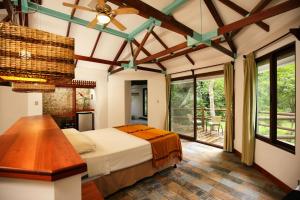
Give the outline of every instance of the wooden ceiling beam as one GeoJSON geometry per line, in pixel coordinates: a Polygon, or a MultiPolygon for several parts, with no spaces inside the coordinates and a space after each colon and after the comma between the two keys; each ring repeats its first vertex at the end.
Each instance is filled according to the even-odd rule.
{"type": "Polygon", "coordinates": [[[162,73],[162,70],[161,70],[150,68],[139,66],[137,66],[137,69],[140,70],[145,71],[158,73],[162,73]]]}
{"type": "MultiPolygon", "coordinates": [[[[127,40],[124,40],[114,59],[114,60],[112,61],[117,62],[119,58],[124,50],[128,42],[127,40]]],[[[109,70],[108,68],[108,72],[111,72],[113,70],[114,66],[115,65],[110,65],[109,70]]]]}
{"type": "MultiPolygon", "coordinates": [[[[283,13],[297,8],[300,7],[300,1],[296,0],[289,0],[285,2],[272,7],[254,14],[250,16],[245,18],[229,24],[219,28],[218,30],[218,34],[221,35],[234,31],[246,26],[257,22],[266,19],[283,13]]],[[[169,49],[159,52],[141,60],[137,61],[137,64],[140,64],[152,61],[154,61],[158,58],[162,57],[171,53],[171,52],[175,52],[183,49],[188,47],[186,42],[182,43],[174,46],[169,48],[169,49]]]]}
{"type": "Polygon", "coordinates": [[[245,18],[232,23],[219,28],[218,31],[219,34],[223,34],[228,33],[232,31],[234,31],[249,25],[268,18],[278,15],[283,13],[297,8],[300,7],[300,1],[298,0],[288,0],[284,2],[276,5],[272,7],[253,14],[245,18]]]}
{"type": "Polygon", "coordinates": [[[148,29],[143,39],[137,49],[133,57],[134,62],[135,61],[141,51],[150,35],[154,27],[153,25],[149,31],[148,29]]]}
{"type": "MultiPolygon", "coordinates": [[[[229,0],[218,0],[225,5],[238,13],[243,16],[246,16],[251,14],[251,12],[249,12],[243,8],[233,2],[229,0]]],[[[269,25],[262,21],[258,21],[260,22],[256,22],[256,25],[260,27],[262,29],[268,32],[269,30],[269,25]]]]}
{"type": "Polygon", "coordinates": [[[187,44],[187,42],[184,42],[169,48],[165,50],[151,55],[143,59],[137,61],[137,64],[140,64],[155,60],[155,59],[172,53],[185,48],[188,47],[187,44]]]}
{"type": "Polygon", "coordinates": [[[110,74],[110,75],[123,71],[125,69],[122,67],[111,71],[110,74]]]}
{"type": "MultiPolygon", "coordinates": [[[[154,31],[153,29],[151,33],[152,33],[152,34],[161,45],[166,49],[168,49],[168,47],[162,40],[154,31]]],[[[185,54],[185,56],[192,65],[195,65],[195,63],[193,59],[187,54],[185,54]]],[[[173,54],[173,53],[174,52],[170,53],[173,54]]]]}
{"type": "MultiPolygon", "coordinates": [[[[258,12],[264,9],[272,0],[262,0],[249,12],[249,16],[253,15],[253,14],[258,12]]],[[[265,24],[261,23],[263,22],[259,22],[257,23],[261,26],[259,27],[264,27],[264,31],[265,30],[268,32],[270,28],[269,29],[269,25],[265,24]]],[[[237,30],[233,32],[232,32],[231,36],[234,37],[242,30],[242,28],[237,30]]]]}
{"type": "Polygon", "coordinates": [[[3,3],[6,10],[7,10],[8,16],[6,17],[9,17],[4,20],[11,21],[12,20],[13,10],[13,6],[10,0],[3,0],[3,3]]]}
{"type": "MultiPolygon", "coordinates": [[[[165,23],[167,22],[162,21],[161,27],[172,31],[182,35],[186,35],[186,33],[180,29],[175,26],[174,26],[169,23],[165,23]]],[[[107,0],[114,4],[120,6],[128,6],[133,7],[135,6],[131,6],[126,3],[128,2],[117,0],[107,0]]],[[[136,9],[140,11],[138,14],[138,15],[147,19],[153,15],[148,14],[150,13],[148,12],[145,13],[144,11],[148,9],[143,9],[143,11],[138,8],[135,7],[136,9]]],[[[175,24],[177,21],[171,16],[168,17],[176,21],[175,24]]],[[[156,10],[156,12],[161,12],[157,10],[156,10]]],[[[144,2],[143,6],[145,4],[144,2]]],[[[151,5],[150,7],[152,8],[151,5]]]]}
{"type": "MultiPolygon", "coordinates": [[[[146,56],[151,56],[151,54],[148,50],[143,47],[141,50],[143,51],[143,54],[144,52],[146,56]]],[[[166,67],[162,64],[160,62],[156,62],[156,63],[158,66],[159,67],[164,71],[166,71],[166,67]]],[[[134,39],[133,42],[137,47],[140,45],[138,41],[134,39]]]]}
{"type": "Polygon", "coordinates": [[[79,55],[75,55],[75,59],[85,61],[91,62],[104,64],[111,65],[121,66],[121,64],[122,62],[109,61],[109,60],[94,58],[86,56],[79,55]]]}
{"type": "MultiPolygon", "coordinates": [[[[220,15],[212,1],[213,0],[204,0],[205,3],[210,12],[218,26],[219,27],[225,26],[224,25],[224,24],[223,20],[222,20],[220,15]]],[[[236,46],[232,40],[232,38],[228,35],[230,34],[224,34],[224,37],[230,48],[235,54],[237,50],[236,46]]]]}
{"type": "Polygon", "coordinates": [[[96,49],[98,45],[100,38],[102,34],[102,32],[99,32],[93,47],[92,51],[90,55],[90,57],[93,57],[96,49]]]}
{"type": "Polygon", "coordinates": [[[3,2],[0,2],[0,9],[5,9],[5,7],[3,2]]]}
{"type": "MultiPolygon", "coordinates": [[[[71,23],[70,21],[68,24],[67,32],[66,36],[69,37],[70,33],[71,23]]],[[[71,12],[71,18],[73,18],[75,14],[76,10],[74,7],[71,12]]],[[[78,5],[80,0],[75,0],[74,5],[78,5]]]]}
{"type": "MultiPolygon", "coordinates": [[[[159,58],[159,59],[156,60],[160,62],[161,62],[175,58],[186,54],[186,53],[190,53],[198,51],[205,48],[210,47],[204,44],[201,44],[196,47],[183,50],[167,56],[159,58]]],[[[217,39],[213,41],[215,42],[213,43],[217,43],[218,44],[223,42],[219,39],[217,39]]]]}

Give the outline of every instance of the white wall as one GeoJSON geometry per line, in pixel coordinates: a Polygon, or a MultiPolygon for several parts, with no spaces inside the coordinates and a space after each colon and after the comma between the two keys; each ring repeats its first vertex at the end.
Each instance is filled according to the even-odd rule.
{"type": "Polygon", "coordinates": [[[5,86],[0,86],[0,134],[4,132],[7,129],[16,121],[21,117],[26,116],[38,115],[42,114],[42,95],[38,93],[22,93],[12,92],[11,87],[5,86]]]}
{"type": "MultiPolygon", "coordinates": [[[[300,138],[299,134],[300,130],[300,119],[299,115],[300,111],[300,43],[298,40],[296,43],[296,50],[297,84],[296,90],[297,95],[296,106],[296,125],[296,153],[294,154],[288,152],[280,149],[276,147],[264,142],[257,139],[255,141],[255,163],[292,188],[293,188],[297,185],[297,181],[300,180],[300,138]]],[[[243,60],[242,56],[239,56],[235,64],[236,71],[235,72],[236,82],[235,86],[236,91],[236,95],[235,99],[236,101],[235,124],[235,130],[236,132],[234,144],[235,148],[240,152],[242,151],[242,133],[243,95],[243,60]]],[[[287,38],[256,53],[257,57],[261,56],[271,51],[287,44],[291,42],[296,41],[295,37],[291,36],[287,38]]],[[[262,44],[258,45],[261,46],[262,44]]]]}
{"type": "Polygon", "coordinates": [[[153,126],[159,128],[164,128],[164,123],[166,111],[165,81],[165,75],[156,73],[139,71],[135,72],[130,70],[131,71],[124,71],[113,75],[109,77],[108,88],[108,126],[111,127],[119,125],[123,125],[125,122],[125,114],[124,116],[125,108],[124,100],[125,98],[124,93],[125,81],[130,80],[148,80],[148,125],[153,126]]]}

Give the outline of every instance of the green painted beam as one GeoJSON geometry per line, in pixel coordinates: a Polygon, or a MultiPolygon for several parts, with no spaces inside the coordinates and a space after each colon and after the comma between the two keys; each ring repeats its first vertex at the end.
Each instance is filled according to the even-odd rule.
{"type": "MultiPolygon", "coordinates": [[[[50,16],[76,24],[80,25],[85,26],[90,22],[76,17],[71,17],[71,16],[64,13],[60,12],[44,7],[32,2],[28,2],[28,10],[32,10],[50,16]]],[[[95,29],[99,31],[104,32],[120,37],[127,39],[128,39],[129,34],[125,33],[112,29],[108,28],[104,28],[104,27],[100,25],[96,25],[95,29]]],[[[25,8],[24,8],[25,10],[27,9],[25,8]]]]}
{"type": "MultiPolygon", "coordinates": [[[[152,17],[151,16],[148,20],[134,30],[129,34],[129,36],[128,40],[133,40],[136,36],[137,35],[147,29],[150,29],[153,25],[157,26],[161,26],[161,21],[158,20],[152,17]]],[[[182,5],[182,4],[187,2],[187,0],[174,0],[172,3],[165,7],[162,11],[164,14],[169,15],[175,10],[182,5]]]]}
{"type": "Polygon", "coordinates": [[[186,0],[175,0],[174,2],[164,8],[163,8],[162,12],[167,15],[169,15],[182,5],[188,1],[186,0]]]}
{"type": "Polygon", "coordinates": [[[28,1],[26,0],[21,0],[22,10],[23,12],[28,13],[29,12],[28,7],[28,1]]]}
{"type": "Polygon", "coordinates": [[[135,36],[154,25],[159,26],[161,25],[161,22],[159,20],[155,20],[157,19],[150,17],[152,18],[150,18],[145,22],[134,30],[129,34],[128,40],[132,40],[136,37],[135,36]]]}

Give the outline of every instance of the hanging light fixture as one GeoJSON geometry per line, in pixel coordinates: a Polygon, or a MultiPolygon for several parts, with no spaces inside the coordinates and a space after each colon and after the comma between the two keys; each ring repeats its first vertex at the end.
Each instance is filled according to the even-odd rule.
{"type": "Polygon", "coordinates": [[[12,90],[16,92],[23,92],[27,93],[32,92],[37,92],[46,93],[55,92],[55,85],[48,84],[30,83],[26,83],[14,82],[16,83],[12,83],[12,90]]]}
{"type": "Polygon", "coordinates": [[[102,25],[109,23],[111,19],[110,18],[110,17],[103,13],[99,13],[97,16],[98,23],[102,25]]]}
{"type": "Polygon", "coordinates": [[[0,80],[15,82],[27,82],[50,83],[57,83],[70,82],[74,77],[74,39],[61,36],[27,27],[15,25],[8,23],[0,23],[0,80]]]}

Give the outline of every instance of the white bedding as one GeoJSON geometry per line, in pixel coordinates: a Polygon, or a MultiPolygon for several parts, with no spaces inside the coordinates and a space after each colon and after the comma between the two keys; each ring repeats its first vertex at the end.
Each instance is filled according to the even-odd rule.
{"type": "Polygon", "coordinates": [[[150,143],[147,141],[136,137],[118,130],[114,128],[105,128],[107,129],[102,129],[83,132],[81,133],[87,136],[95,142],[96,146],[96,151],[80,155],[86,161],[88,169],[88,173],[89,177],[106,175],[112,172],[129,167],[133,166],[152,159],[152,152],[150,143]]]}

